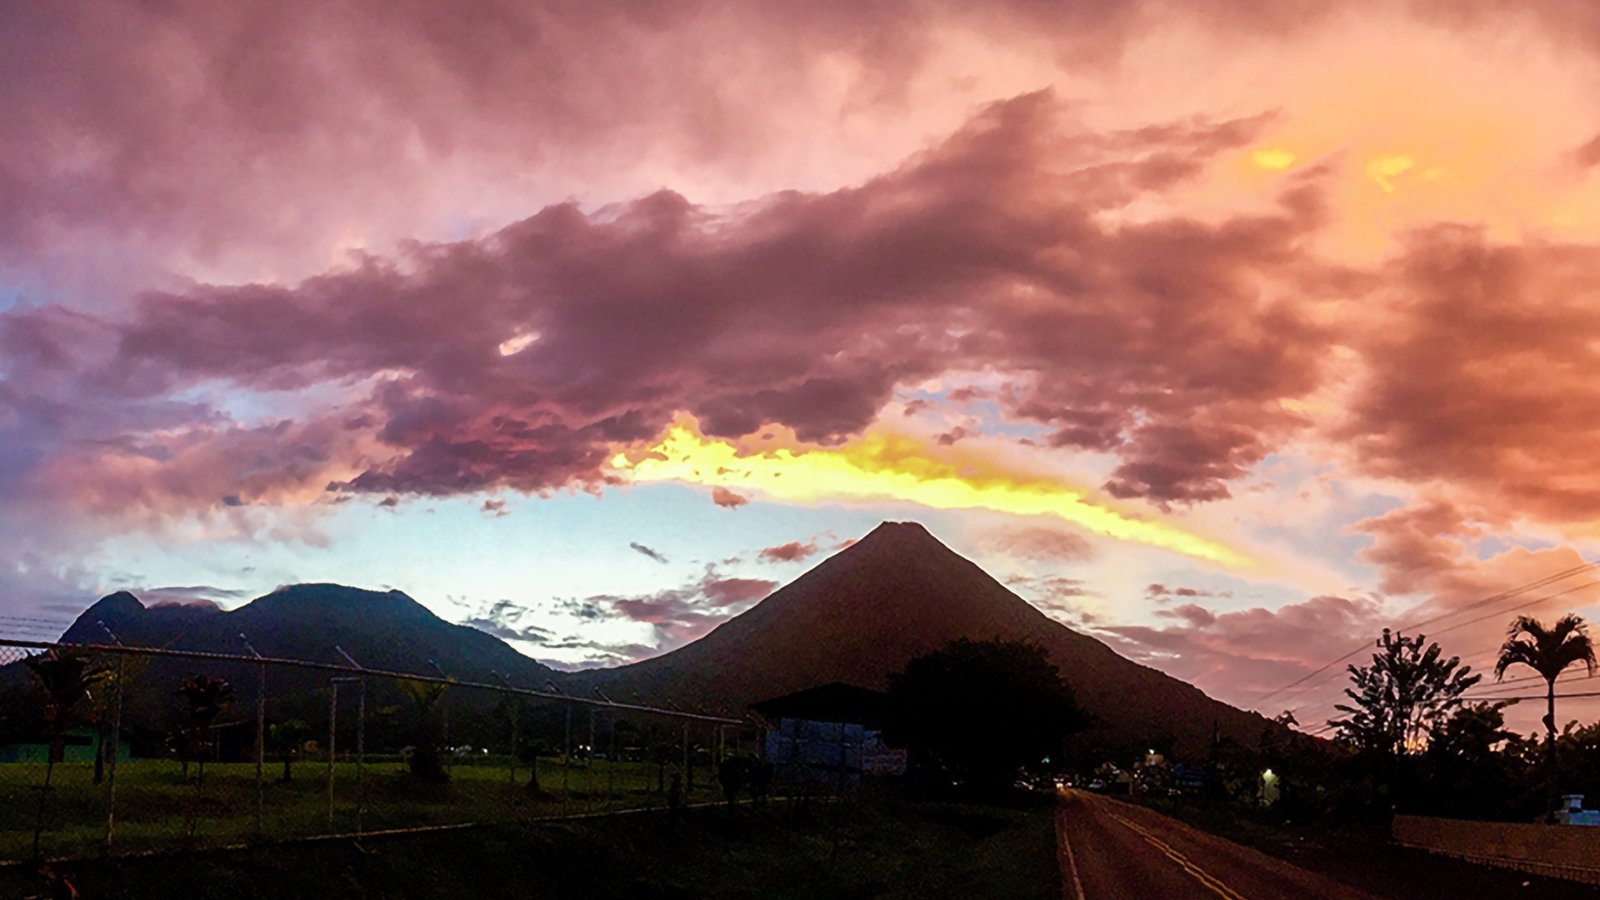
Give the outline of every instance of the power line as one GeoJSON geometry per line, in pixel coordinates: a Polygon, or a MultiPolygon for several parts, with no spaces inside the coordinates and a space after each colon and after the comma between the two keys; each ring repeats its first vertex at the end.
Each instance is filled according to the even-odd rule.
{"type": "MultiPolygon", "coordinates": [[[[1600,567],[1600,563],[1589,562],[1479,600],[1461,607],[1418,622],[1397,626],[1393,629],[1402,632],[1420,628],[1466,612],[1508,599],[1538,588],[1550,585],[1585,571],[1600,567]]],[[[1281,687],[1261,696],[1254,702],[1258,705],[1271,698],[1297,687],[1326,672],[1333,667],[1354,657],[1367,650],[1370,645],[1364,644],[1281,687]]],[[[1565,591],[1543,597],[1529,603],[1473,620],[1475,622],[1511,611],[1528,607],[1560,595],[1600,583],[1596,581],[1565,591]]],[[[1446,633],[1473,622],[1468,622],[1444,629],[1441,633],[1446,633]]]]}

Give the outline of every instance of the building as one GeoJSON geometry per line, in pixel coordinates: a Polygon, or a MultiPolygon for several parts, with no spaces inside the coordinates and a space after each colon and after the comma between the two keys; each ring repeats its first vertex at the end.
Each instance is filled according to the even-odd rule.
{"type": "Polygon", "coordinates": [[[886,746],[881,739],[887,697],[883,693],[838,682],[811,688],[754,704],[751,708],[775,726],[767,731],[764,743],[765,760],[772,766],[775,779],[783,783],[816,785],[838,790],[857,787],[863,776],[888,776],[905,774],[906,752],[886,746]]]}
{"type": "MultiPolygon", "coordinates": [[[[0,763],[48,762],[49,742],[47,735],[0,735],[0,763]]],[[[86,763],[93,762],[99,750],[100,734],[92,729],[72,729],[63,734],[63,753],[61,762],[73,763],[80,762],[86,763]]],[[[131,758],[127,740],[121,740],[116,754],[119,761],[131,758]]]]}

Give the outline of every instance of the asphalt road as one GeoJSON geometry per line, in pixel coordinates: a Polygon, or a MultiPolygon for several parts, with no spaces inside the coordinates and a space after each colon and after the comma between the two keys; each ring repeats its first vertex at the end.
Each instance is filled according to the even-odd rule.
{"type": "Polygon", "coordinates": [[[1205,833],[1147,809],[1087,792],[1068,790],[1061,793],[1057,815],[1057,849],[1065,900],[1182,900],[1187,897],[1202,900],[1271,900],[1275,898],[1358,898],[1370,900],[1370,896],[1254,850],[1205,833]]]}

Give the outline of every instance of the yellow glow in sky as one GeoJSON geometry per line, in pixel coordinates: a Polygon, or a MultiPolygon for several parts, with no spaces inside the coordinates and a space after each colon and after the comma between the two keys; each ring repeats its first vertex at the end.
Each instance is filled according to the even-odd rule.
{"type": "Polygon", "coordinates": [[[1365,170],[1366,175],[1386,193],[1394,193],[1396,188],[1393,180],[1415,168],[1416,162],[1412,157],[1402,154],[1397,154],[1377,158],[1368,163],[1365,170]]]}
{"type": "Polygon", "coordinates": [[[1230,548],[1166,522],[1137,519],[1084,500],[1081,493],[1054,479],[1008,472],[998,466],[977,461],[960,465],[928,455],[919,440],[874,431],[839,447],[765,450],[744,455],[734,444],[705,438],[685,424],[674,425],[657,445],[640,451],[614,454],[610,464],[626,479],[638,483],[671,481],[756,491],[775,499],[789,501],[891,500],[911,502],[934,509],[986,510],[1021,515],[1052,516],[1105,536],[1146,544],[1236,569],[1253,568],[1253,561],[1230,548]]]}
{"type": "Polygon", "coordinates": [[[1281,171],[1291,168],[1298,159],[1298,155],[1288,149],[1274,147],[1258,149],[1252,152],[1251,161],[1257,166],[1264,169],[1281,171]]]}

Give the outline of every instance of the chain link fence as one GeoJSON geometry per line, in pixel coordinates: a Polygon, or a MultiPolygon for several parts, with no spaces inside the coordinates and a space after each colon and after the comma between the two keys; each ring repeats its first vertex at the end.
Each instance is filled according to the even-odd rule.
{"type": "MultiPolygon", "coordinates": [[[[74,645],[0,639],[0,862],[164,851],[550,818],[711,802],[723,796],[716,777],[723,760],[759,756],[763,733],[749,721],[563,693],[552,684],[539,688],[458,681],[437,670],[424,674],[368,670],[347,656],[345,665],[102,644],[74,645]]],[[[759,796],[768,787],[758,774],[748,789],[759,796]]]]}

